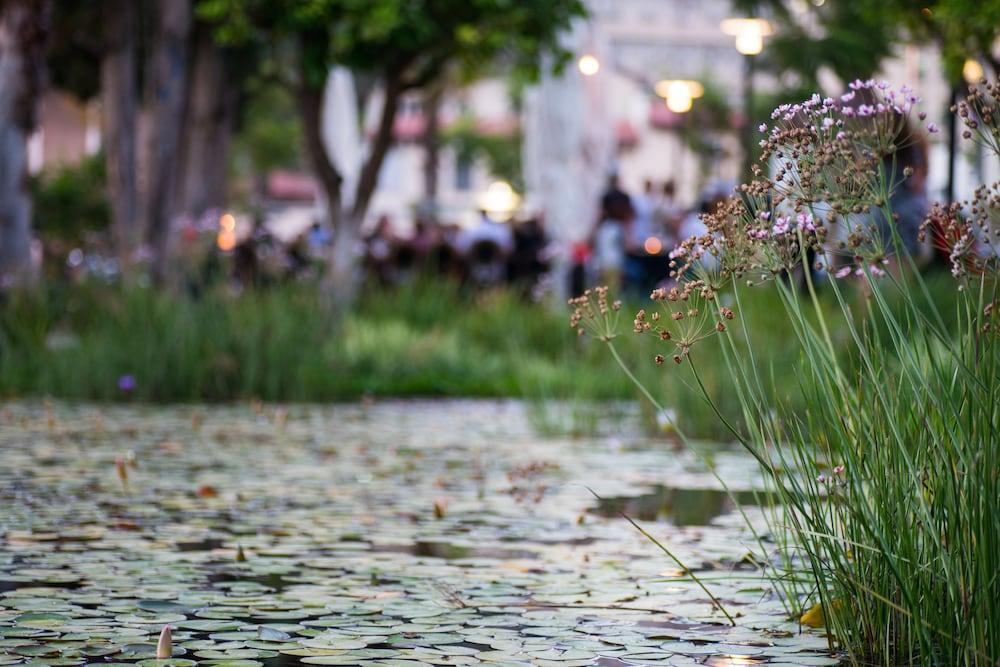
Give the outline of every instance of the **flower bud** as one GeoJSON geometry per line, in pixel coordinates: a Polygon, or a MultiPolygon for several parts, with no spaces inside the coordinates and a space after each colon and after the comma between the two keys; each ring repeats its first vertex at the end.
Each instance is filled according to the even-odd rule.
{"type": "Polygon", "coordinates": [[[156,658],[161,660],[171,658],[172,654],[172,632],[170,624],[163,626],[157,645],[156,654],[156,658]]]}

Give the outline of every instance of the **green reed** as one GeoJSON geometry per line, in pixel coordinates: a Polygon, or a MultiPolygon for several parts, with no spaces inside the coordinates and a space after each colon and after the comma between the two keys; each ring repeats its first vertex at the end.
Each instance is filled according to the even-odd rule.
{"type": "MultiPolygon", "coordinates": [[[[756,180],[705,220],[709,233],[688,243],[677,266],[678,288],[654,291],[650,312],[640,311],[632,325],[636,333],[657,338],[666,346],[656,361],[691,377],[690,389],[710,406],[728,433],[756,458],[780,504],[763,510],[777,549],[758,540],[759,558],[793,615],[815,623],[820,609],[833,648],[844,649],[853,663],[993,665],[1000,662],[1000,340],[996,327],[998,296],[994,235],[1000,228],[1000,204],[986,192],[968,205],[935,211],[948,239],[962,239],[952,251],[955,280],[949,299],[941,300],[906,253],[890,202],[899,182],[894,155],[904,141],[905,110],[887,102],[885,112],[874,109],[860,120],[846,103],[815,101],[778,114],[778,125],[766,139],[764,160],[774,159],[785,173],[756,180]],[[796,372],[775,377],[760,353],[773,347],[755,316],[790,324],[791,336],[782,342],[796,372]],[[811,251],[827,253],[831,247],[846,249],[850,264],[821,290],[805,266],[811,251]],[[721,346],[728,381],[721,387],[707,387],[703,369],[719,366],[704,344],[709,339],[721,346]],[[782,305],[775,313],[743,308],[750,291],[773,290],[782,305]],[[720,394],[737,397],[740,417],[719,408],[720,394]],[[846,229],[846,241],[838,246],[830,239],[835,223],[846,229]],[[959,244],[984,237],[986,248],[973,253],[959,244]],[[787,277],[801,274],[801,289],[787,277]]],[[[589,296],[575,302],[577,326],[607,342],[628,375],[638,382],[615,349],[612,321],[589,296]]],[[[995,87],[972,92],[980,106],[997,103],[995,87]]],[[[874,83],[858,82],[859,90],[883,96],[874,83]]]]}

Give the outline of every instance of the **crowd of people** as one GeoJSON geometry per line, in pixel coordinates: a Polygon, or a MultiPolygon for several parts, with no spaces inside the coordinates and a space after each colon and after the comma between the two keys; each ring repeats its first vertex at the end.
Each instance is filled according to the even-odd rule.
{"type": "Polygon", "coordinates": [[[667,279],[669,274],[669,253],[685,238],[701,233],[704,228],[699,218],[700,214],[710,211],[727,195],[727,189],[721,185],[706,189],[699,206],[690,210],[677,203],[675,182],[668,180],[659,185],[647,179],[640,194],[630,195],[622,188],[617,176],[612,176],[600,200],[598,220],[588,238],[573,249],[573,272],[571,278],[571,293],[581,293],[584,285],[591,283],[605,284],[632,296],[642,296],[667,279]]]}
{"type": "MultiPolygon", "coordinates": [[[[481,210],[475,224],[466,227],[418,214],[412,222],[399,224],[382,214],[362,237],[357,248],[367,283],[386,286],[404,283],[419,275],[434,275],[475,287],[511,286],[525,294],[536,294],[545,286],[561,252],[569,262],[568,293],[579,294],[589,285],[606,284],[627,297],[639,299],[670,280],[670,254],[683,240],[707,232],[700,216],[714,211],[733,191],[732,184],[721,182],[708,185],[693,208],[678,203],[674,181],[645,181],[640,193],[629,194],[614,175],[596,204],[599,212],[583,240],[569,247],[553,242],[546,230],[542,214],[500,220],[481,210]]],[[[220,225],[220,212],[210,212],[200,220],[190,220],[181,226],[179,260],[187,266],[183,273],[195,291],[227,279],[239,287],[262,287],[292,280],[321,277],[335,238],[329,227],[316,223],[291,240],[280,241],[261,220],[230,247],[224,247],[221,236],[215,237],[220,225]]],[[[926,212],[926,161],[918,143],[905,163],[919,165],[891,196],[899,234],[911,255],[927,252],[917,244],[917,232],[926,212]]],[[[72,250],[63,271],[92,273],[113,281],[119,271],[112,254],[72,250]]]]}

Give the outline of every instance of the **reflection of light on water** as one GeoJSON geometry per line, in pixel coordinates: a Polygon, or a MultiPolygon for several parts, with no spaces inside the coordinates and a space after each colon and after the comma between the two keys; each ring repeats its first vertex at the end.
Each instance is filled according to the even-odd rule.
{"type": "Polygon", "coordinates": [[[669,569],[658,573],[660,576],[670,578],[678,578],[686,576],[685,572],[679,569],[669,569]]]}
{"type": "Polygon", "coordinates": [[[741,666],[762,664],[763,660],[757,657],[753,657],[744,655],[726,654],[720,654],[709,658],[705,664],[714,667],[737,667],[741,666]]]}

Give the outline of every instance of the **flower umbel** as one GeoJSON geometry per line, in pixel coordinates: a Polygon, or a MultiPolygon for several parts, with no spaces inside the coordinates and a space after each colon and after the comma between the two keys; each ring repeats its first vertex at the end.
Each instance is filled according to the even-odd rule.
{"type": "Polygon", "coordinates": [[[608,302],[608,286],[600,286],[585,291],[583,295],[571,299],[567,302],[573,309],[570,319],[570,326],[581,336],[588,334],[601,341],[608,342],[617,336],[619,317],[621,301],[608,302]]]}

